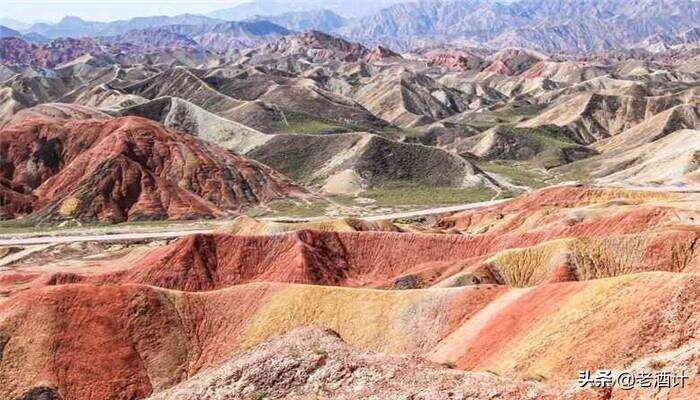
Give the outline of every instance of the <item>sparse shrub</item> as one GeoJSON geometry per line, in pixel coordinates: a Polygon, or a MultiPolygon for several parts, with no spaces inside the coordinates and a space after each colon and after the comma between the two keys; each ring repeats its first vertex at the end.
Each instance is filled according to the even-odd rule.
{"type": "Polygon", "coordinates": [[[420,288],[424,285],[420,277],[413,275],[408,275],[395,280],[393,286],[396,289],[400,290],[415,289],[420,288]]]}
{"type": "Polygon", "coordinates": [[[59,209],[59,213],[63,216],[71,216],[77,209],[80,203],[79,199],[75,197],[69,197],[61,203],[61,205],[59,209]]]}
{"type": "Polygon", "coordinates": [[[666,366],[666,362],[661,360],[653,360],[648,363],[649,368],[650,368],[654,370],[660,370],[666,366]]]}
{"type": "Polygon", "coordinates": [[[256,392],[249,397],[248,400],[263,400],[266,398],[264,394],[259,392],[256,392]]]}
{"type": "Polygon", "coordinates": [[[328,355],[327,354],[327,352],[325,350],[315,347],[313,349],[312,347],[312,352],[317,355],[324,356],[328,355]]]}
{"type": "Polygon", "coordinates": [[[536,373],[532,373],[534,374],[530,374],[524,377],[525,380],[538,382],[542,382],[547,380],[547,379],[544,375],[536,373]]]}

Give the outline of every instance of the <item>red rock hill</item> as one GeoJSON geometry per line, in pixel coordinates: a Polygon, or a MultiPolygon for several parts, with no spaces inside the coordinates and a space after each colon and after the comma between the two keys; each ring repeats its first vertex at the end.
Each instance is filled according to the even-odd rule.
{"type": "Polygon", "coordinates": [[[153,121],[135,117],[127,117],[105,120],[85,120],[77,121],[43,118],[30,118],[0,131],[0,216],[17,217],[30,213],[36,224],[70,219],[119,222],[128,220],[206,218],[251,205],[288,197],[301,198],[306,196],[304,190],[270,168],[212,144],[181,133],[169,131],[153,121]]]}

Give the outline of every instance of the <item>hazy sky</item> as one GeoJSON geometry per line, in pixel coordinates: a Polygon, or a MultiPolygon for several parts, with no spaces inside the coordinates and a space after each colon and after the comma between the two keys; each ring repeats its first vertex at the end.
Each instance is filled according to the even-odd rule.
{"type": "Polygon", "coordinates": [[[173,15],[185,13],[198,13],[202,14],[246,2],[251,0],[122,0],[118,1],[114,0],[0,0],[0,17],[8,17],[24,22],[31,22],[43,20],[50,21],[57,21],[67,15],[77,16],[87,20],[102,21],[110,21],[120,19],[126,19],[138,16],[161,15],[173,15]]]}

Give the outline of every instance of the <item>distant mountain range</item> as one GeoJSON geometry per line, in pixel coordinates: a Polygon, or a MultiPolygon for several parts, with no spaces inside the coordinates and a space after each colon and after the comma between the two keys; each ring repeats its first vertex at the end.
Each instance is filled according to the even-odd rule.
{"type": "Polygon", "coordinates": [[[323,9],[331,11],[346,18],[357,18],[372,15],[384,8],[404,1],[406,0],[355,0],[351,1],[343,0],[313,0],[297,1],[293,2],[281,0],[256,0],[237,5],[233,7],[212,12],[206,15],[213,18],[232,20],[240,20],[263,16],[278,15],[293,12],[315,11],[323,9]]]}
{"type": "Polygon", "coordinates": [[[259,15],[249,19],[254,20],[266,20],[294,31],[300,31],[317,30],[327,32],[332,32],[348,24],[349,20],[329,10],[324,9],[320,10],[290,12],[277,15],[264,16],[259,15]]]}
{"type": "Polygon", "coordinates": [[[197,32],[229,21],[246,22],[253,22],[268,21],[288,29],[298,31],[314,30],[333,31],[347,24],[349,20],[329,10],[320,9],[305,11],[295,11],[272,15],[252,15],[244,14],[245,18],[220,19],[199,15],[186,14],[175,16],[164,16],[140,17],[128,20],[121,20],[107,23],[94,21],[87,21],[77,17],[69,16],[54,24],[42,23],[35,24],[23,29],[15,29],[7,25],[0,24],[4,28],[0,33],[3,37],[35,36],[50,39],[69,37],[78,38],[89,37],[116,36],[125,34],[132,31],[169,27],[197,26],[197,32]]]}
{"type": "Polygon", "coordinates": [[[22,37],[21,33],[8,27],[0,25],[0,38],[13,37],[22,37]]]}
{"type": "Polygon", "coordinates": [[[234,49],[256,45],[265,40],[278,38],[293,33],[292,31],[266,20],[257,21],[230,21],[204,25],[169,25],[139,30],[131,30],[126,33],[103,39],[108,42],[137,44],[141,46],[170,47],[179,47],[198,46],[211,51],[222,53],[234,49]]]}
{"type": "Polygon", "coordinates": [[[457,40],[467,40],[496,47],[515,46],[534,48],[547,51],[598,51],[631,46],[653,35],[661,34],[675,36],[700,25],[700,3],[692,0],[522,0],[506,4],[496,0],[448,0],[444,1],[422,1],[393,5],[340,30],[343,35],[356,40],[381,43],[388,41],[410,48],[417,42],[424,43],[426,38],[436,43],[457,40]]]}
{"type": "Polygon", "coordinates": [[[29,43],[35,43],[37,44],[46,42],[50,40],[36,33],[31,33],[23,34],[20,32],[3,25],[0,25],[0,39],[5,38],[18,38],[23,40],[29,43]]]}
{"type": "MultiPolygon", "coordinates": [[[[215,30],[217,51],[226,48],[224,35],[229,34],[235,39],[284,34],[285,30],[294,31],[318,30],[370,45],[383,45],[399,50],[456,43],[495,48],[522,47],[549,52],[595,52],[628,48],[647,48],[658,52],[678,45],[697,46],[700,26],[700,2],[692,0],[428,0],[400,3],[395,0],[385,0],[352,2],[352,8],[348,2],[314,0],[291,4],[274,0],[259,0],[205,15],[152,16],[109,22],[86,21],[76,17],[66,17],[56,24],[38,23],[26,29],[14,29],[10,25],[0,31],[1,37],[20,37],[28,42],[41,43],[60,37],[138,37],[145,30],[163,29],[168,32],[180,34],[200,44],[207,30],[215,30]],[[225,21],[266,22],[274,25],[227,26],[225,21]],[[350,8],[376,11],[361,18],[355,18],[360,12],[350,8]]],[[[17,27],[17,21],[8,21],[17,27]]]]}
{"type": "Polygon", "coordinates": [[[27,33],[31,32],[39,34],[48,38],[71,37],[79,38],[84,37],[109,36],[119,35],[132,30],[144,29],[172,25],[214,25],[225,21],[200,15],[186,14],[175,16],[161,16],[139,17],[127,20],[120,20],[107,23],[105,22],[87,21],[77,17],[71,16],[67,16],[57,23],[53,24],[41,23],[33,25],[26,30],[27,33]]]}
{"type": "Polygon", "coordinates": [[[242,48],[255,46],[267,41],[276,39],[294,32],[265,20],[260,21],[224,22],[208,25],[172,25],[130,30],[122,34],[110,36],[66,38],[56,38],[45,43],[32,40],[30,35],[23,35],[16,31],[0,26],[0,63],[34,65],[52,68],[85,54],[118,56],[122,60],[142,61],[139,56],[150,54],[158,60],[168,60],[170,56],[162,57],[162,52],[178,52],[183,55],[177,58],[179,62],[189,59],[197,64],[204,63],[206,59],[214,60],[218,59],[218,55],[242,48]]]}
{"type": "Polygon", "coordinates": [[[19,31],[20,30],[27,29],[32,25],[30,24],[19,21],[16,20],[12,18],[2,17],[0,17],[0,25],[4,26],[4,27],[19,31]]]}

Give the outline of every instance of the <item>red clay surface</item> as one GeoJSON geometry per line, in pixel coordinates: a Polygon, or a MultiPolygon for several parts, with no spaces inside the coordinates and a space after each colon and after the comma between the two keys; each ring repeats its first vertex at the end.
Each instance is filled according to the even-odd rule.
{"type": "Polygon", "coordinates": [[[0,131],[0,195],[1,213],[8,218],[29,214],[38,222],[70,219],[119,222],[129,220],[206,218],[237,210],[243,206],[268,202],[275,199],[306,196],[304,190],[270,168],[188,135],[166,130],[159,124],[137,117],[75,121],[47,118],[29,118],[0,131]]]}

